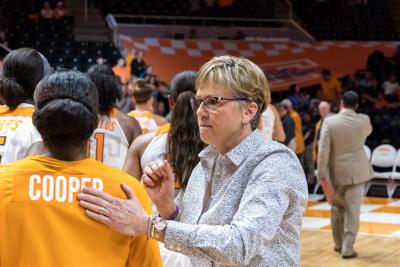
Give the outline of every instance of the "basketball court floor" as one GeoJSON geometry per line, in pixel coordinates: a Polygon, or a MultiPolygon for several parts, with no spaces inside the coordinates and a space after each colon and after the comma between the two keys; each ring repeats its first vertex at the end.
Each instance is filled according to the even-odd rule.
{"type": "Polygon", "coordinates": [[[400,199],[377,198],[365,197],[361,208],[360,225],[360,232],[357,238],[355,248],[359,256],[358,258],[347,260],[343,260],[339,254],[333,251],[333,245],[330,222],[330,205],[325,202],[318,202],[317,199],[321,196],[310,195],[308,206],[303,219],[302,242],[302,262],[301,266],[346,267],[367,267],[371,266],[400,267],[400,199]]]}

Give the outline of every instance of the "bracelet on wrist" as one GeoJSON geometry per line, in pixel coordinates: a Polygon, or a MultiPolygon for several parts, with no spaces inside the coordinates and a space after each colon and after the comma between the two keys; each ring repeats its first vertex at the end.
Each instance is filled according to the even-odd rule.
{"type": "MultiPolygon", "coordinates": [[[[164,219],[168,220],[172,220],[171,221],[176,219],[178,217],[179,213],[180,209],[179,211],[179,207],[180,206],[176,205],[176,208],[174,212],[167,218],[164,219]]],[[[160,213],[159,215],[158,213],[158,217],[161,217],[160,213]]]]}

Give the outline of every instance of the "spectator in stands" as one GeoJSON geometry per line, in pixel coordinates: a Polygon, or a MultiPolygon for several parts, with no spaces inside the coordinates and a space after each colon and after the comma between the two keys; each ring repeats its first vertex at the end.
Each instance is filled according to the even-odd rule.
{"type": "Polygon", "coordinates": [[[112,68],[113,73],[119,77],[121,83],[126,84],[129,80],[131,75],[126,66],[124,58],[119,58],[116,65],[112,68]]]}
{"type": "Polygon", "coordinates": [[[102,57],[98,57],[96,60],[96,63],[99,65],[107,63],[106,62],[106,60],[102,57]]]}
{"type": "Polygon", "coordinates": [[[196,39],[198,38],[196,29],[190,29],[190,30],[189,34],[188,39],[196,39]]]}
{"type": "Polygon", "coordinates": [[[331,73],[328,69],[324,69],[321,74],[322,74],[322,79],[321,86],[322,90],[321,95],[321,99],[330,102],[334,102],[339,100],[340,96],[342,90],[341,85],[337,79],[331,77],[331,73]]]}
{"type": "Polygon", "coordinates": [[[49,1],[45,1],[43,7],[40,12],[40,17],[43,19],[53,19],[53,16],[54,12],[52,8],[51,10],[50,3],[49,1]]]}
{"type": "Polygon", "coordinates": [[[140,78],[144,78],[146,67],[146,65],[143,59],[143,53],[144,52],[140,51],[138,52],[137,52],[135,57],[132,61],[130,66],[131,68],[131,74],[136,77],[140,78]]]}
{"type": "Polygon", "coordinates": [[[285,138],[283,142],[283,144],[284,144],[294,151],[296,150],[295,131],[295,125],[293,120],[290,116],[289,114],[289,110],[288,106],[282,103],[281,102],[278,106],[278,110],[282,123],[285,134],[285,138]]]}
{"type": "Polygon", "coordinates": [[[302,155],[305,150],[305,147],[303,134],[303,130],[301,118],[299,114],[296,110],[293,109],[292,103],[289,99],[286,99],[281,102],[286,105],[289,111],[289,115],[292,119],[295,125],[295,133],[296,147],[295,152],[299,159],[302,159],[302,155]]]}
{"type": "Polygon", "coordinates": [[[380,86],[379,83],[380,82],[376,79],[372,79],[371,86],[364,89],[361,93],[361,105],[364,107],[370,108],[373,107],[374,103],[378,98],[379,93],[383,93],[381,94],[384,95],[383,90],[380,86]]]}
{"type": "Polygon", "coordinates": [[[375,98],[374,105],[374,107],[377,109],[385,109],[391,107],[391,104],[387,101],[383,92],[378,92],[378,96],[376,100],[375,98]]]}
{"type": "Polygon", "coordinates": [[[396,73],[392,72],[389,77],[389,80],[385,81],[383,84],[383,86],[384,94],[388,101],[392,100],[396,92],[396,90],[400,88],[397,80],[397,76],[396,73]]]}
{"type": "Polygon", "coordinates": [[[366,138],[372,133],[372,128],[370,120],[367,115],[355,113],[359,103],[359,96],[353,91],[345,92],[341,103],[341,109],[340,113],[325,119],[322,125],[321,135],[319,143],[318,158],[318,179],[321,180],[329,178],[333,187],[333,201],[331,211],[332,232],[335,246],[334,250],[342,254],[342,258],[347,259],[357,257],[357,254],[354,249],[354,245],[359,228],[360,210],[364,189],[364,183],[373,177],[373,170],[363,148],[366,138]]]}
{"type": "Polygon", "coordinates": [[[177,206],[174,201],[174,178],[168,161],[158,161],[146,167],[142,182],[161,215],[145,216],[132,191],[125,190],[131,199],[124,201],[92,188],[85,188],[78,198],[93,203],[103,203],[104,199],[109,199],[106,218],[100,217],[98,205],[83,205],[88,216],[109,226],[113,229],[131,235],[142,235],[149,231],[149,237],[164,243],[166,248],[189,256],[192,266],[298,266],[300,259],[300,238],[301,223],[307,199],[307,187],[303,171],[297,158],[288,148],[276,142],[266,143],[257,129],[260,116],[270,101],[270,94],[264,72],[253,63],[245,59],[227,56],[213,58],[200,69],[196,85],[196,96],[192,101],[192,107],[197,113],[201,141],[209,145],[199,155],[200,161],[191,174],[183,199],[177,206]],[[116,206],[114,202],[124,204],[116,206]]]}
{"type": "Polygon", "coordinates": [[[300,91],[300,87],[296,84],[292,84],[289,89],[288,94],[289,92],[289,96],[288,98],[292,104],[293,108],[297,110],[307,110],[309,106],[310,96],[308,93],[304,93],[300,91]]]}
{"type": "Polygon", "coordinates": [[[367,71],[364,76],[364,77],[361,81],[361,86],[367,88],[368,88],[372,87],[373,79],[374,78],[372,73],[371,71],[367,71]]]}
{"type": "Polygon", "coordinates": [[[54,9],[54,13],[53,18],[59,20],[57,19],[61,19],[65,17],[70,16],[69,12],[65,7],[63,2],[58,0],[56,8],[54,9]]]}

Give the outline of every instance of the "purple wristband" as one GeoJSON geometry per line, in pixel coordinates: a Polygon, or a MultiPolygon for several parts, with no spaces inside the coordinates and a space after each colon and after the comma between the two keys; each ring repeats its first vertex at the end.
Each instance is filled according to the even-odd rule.
{"type": "MultiPolygon", "coordinates": [[[[179,206],[177,205],[175,210],[174,213],[167,218],[165,219],[168,220],[175,220],[179,214],[179,206]]],[[[161,217],[159,213],[158,216],[159,217],[161,217]]]]}

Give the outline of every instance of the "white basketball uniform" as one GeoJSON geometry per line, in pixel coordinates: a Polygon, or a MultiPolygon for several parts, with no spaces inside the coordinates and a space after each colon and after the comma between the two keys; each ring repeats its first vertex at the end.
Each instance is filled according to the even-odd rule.
{"type": "Polygon", "coordinates": [[[134,110],[130,112],[127,115],[136,119],[141,127],[143,134],[145,134],[153,132],[157,129],[158,126],[154,118],[154,114],[148,111],[136,111],[134,110]]]}
{"type": "Polygon", "coordinates": [[[272,141],[273,132],[274,128],[275,120],[275,115],[271,108],[269,107],[262,113],[260,123],[260,129],[264,138],[267,142],[272,141]]]}
{"type": "Polygon", "coordinates": [[[100,116],[98,126],[93,133],[89,141],[89,145],[90,151],[88,156],[106,164],[117,168],[122,169],[124,165],[127,155],[129,147],[128,140],[121,126],[116,117],[116,109],[113,109],[110,115],[104,115],[100,116]]]}
{"type": "MultiPolygon", "coordinates": [[[[166,158],[166,154],[168,142],[168,134],[169,126],[165,127],[159,127],[160,131],[156,130],[156,135],[148,145],[145,150],[141,158],[140,162],[142,170],[153,161],[163,160],[166,158]]],[[[162,256],[163,267],[191,267],[190,258],[182,254],[166,249],[162,243],[159,243],[161,258],[162,256]]],[[[175,201],[179,203],[183,195],[183,191],[181,185],[176,182],[175,185],[175,201]]]]}
{"type": "MultiPolygon", "coordinates": [[[[10,110],[6,105],[0,106],[0,150],[1,164],[5,164],[22,159],[31,154],[32,144],[39,142],[41,146],[36,148],[43,148],[41,136],[32,123],[32,117],[34,110],[34,106],[30,104],[22,103],[16,109],[10,110]]],[[[35,150],[37,153],[39,150],[35,150]]]]}

